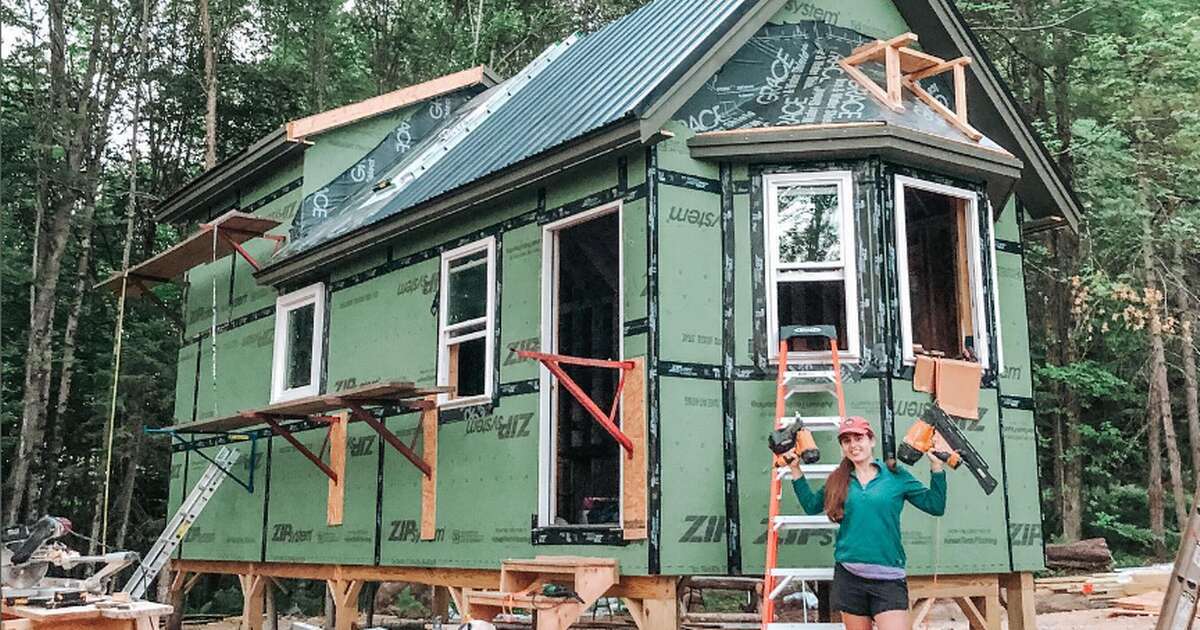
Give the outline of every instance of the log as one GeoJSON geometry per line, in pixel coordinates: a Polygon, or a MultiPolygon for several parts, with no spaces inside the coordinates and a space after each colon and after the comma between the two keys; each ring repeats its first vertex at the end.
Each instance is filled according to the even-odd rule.
{"type": "Polygon", "coordinates": [[[1105,538],[1091,538],[1070,543],[1054,544],[1045,545],[1047,568],[1053,569],[1074,569],[1090,571],[1106,571],[1111,569],[1113,560],[1105,538]]]}

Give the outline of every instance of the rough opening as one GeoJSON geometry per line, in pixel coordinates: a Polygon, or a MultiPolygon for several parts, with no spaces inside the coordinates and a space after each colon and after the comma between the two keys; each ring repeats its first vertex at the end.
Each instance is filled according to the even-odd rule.
{"type": "MultiPolygon", "coordinates": [[[[557,276],[554,289],[556,309],[555,353],[579,357],[606,359],[619,359],[619,241],[618,214],[614,212],[556,232],[557,276]]],[[[556,392],[555,525],[616,524],[619,519],[620,472],[620,446],[584,409],[560,383],[556,392]]],[[[606,410],[612,401],[619,376],[617,370],[563,365],[565,370],[593,400],[606,410]]]]}
{"type": "Polygon", "coordinates": [[[974,323],[970,290],[971,285],[968,258],[967,202],[959,198],[924,190],[905,187],[904,194],[909,294],[911,309],[912,342],[914,354],[929,354],[974,360],[974,323]]]}

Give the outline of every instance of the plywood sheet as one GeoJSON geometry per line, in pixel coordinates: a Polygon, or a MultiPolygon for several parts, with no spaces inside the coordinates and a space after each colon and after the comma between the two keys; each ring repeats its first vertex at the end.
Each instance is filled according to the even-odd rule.
{"type": "Polygon", "coordinates": [[[646,482],[646,410],[644,357],[632,358],[635,367],[628,373],[622,395],[622,430],[633,443],[632,457],[623,457],[622,498],[622,526],[625,540],[643,540],[647,537],[646,482]]]}

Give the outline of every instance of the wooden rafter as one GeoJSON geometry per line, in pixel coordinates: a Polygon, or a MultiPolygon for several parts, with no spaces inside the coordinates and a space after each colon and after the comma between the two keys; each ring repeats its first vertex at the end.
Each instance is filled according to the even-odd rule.
{"type": "Polygon", "coordinates": [[[947,60],[910,48],[918,39],[914,33],[906,33],[888,40],[878,40],[861,46],[839,62],[844,72],[855,80],[870,94],[885,106],[897,112],[904,111],[902,92],[905,87],[954,127],[973,141],[979,141],[983,135],[968,123],[965,68],[972,62],[968,56],[947,60]],[[946,72],[953,72],[955,101],[953,111],[930,94],[920,85],[920,81],[946,72]],[[881,87],[860,68],[862,64],[875,61],[883,63],[885,70],[885,87],[881,87]]]}

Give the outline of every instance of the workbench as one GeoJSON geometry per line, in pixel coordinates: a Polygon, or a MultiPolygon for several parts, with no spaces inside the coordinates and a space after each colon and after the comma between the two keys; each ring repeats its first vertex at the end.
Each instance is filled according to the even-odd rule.
{"type": "Polygon", "coordinates": [[[109,630],[157,630],[160,626],[160,619],[173,611],[172,606],[142,601],[123,603],[102,601],[80,606],[73,606],[54,609],[29,606],[4,607],[0,616],[0,630],[57,630],[64,629],[109,630]]]}

